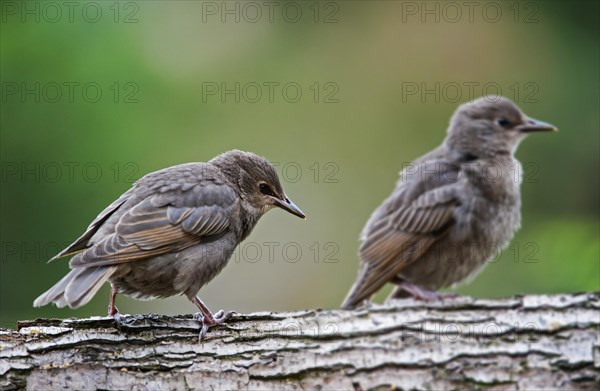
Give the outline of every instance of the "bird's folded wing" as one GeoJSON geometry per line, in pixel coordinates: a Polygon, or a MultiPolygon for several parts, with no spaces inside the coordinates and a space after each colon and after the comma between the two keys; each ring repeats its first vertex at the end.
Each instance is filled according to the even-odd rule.
{"type": "Polygon", "coordinates": [[[112,265],[133,261],[182,250],[223,232],[228,228],[231,214],[237,199],[235,191],[227,185],[208,184],[203,186],[199,185],[184,190],[180,187],[166,190],[148,197],[122,215],[115,227],[115,232],[74,257],[71,261],[71,267],[89,267],[103,265],[112,265]]]}
{"type": "Polygon", "coordinates": [[[348,298],[354,302],[359,302],[367,298],[379,289],[387,282],[391,280],[408,264],[419,258],[426,250],[444,235],[454,222],[453,213],[459,202],[456,196],[455,186],[447,185],[426,192],[408,205],[401,205],[392,213],[382,216],[374,223],[366,234],[359,250],[362,263],[358,278],[348,298]]]}
{"type": "Polygon", "coordinates": [[[56,260],[82,251],[89,247],[89,241],[103,223],[125,203],[131,195],[131,191],[128,191],[103,210],[92,222],[81,236],[70,245],[52,258],[47,262],[51,262],[56,260]]]}

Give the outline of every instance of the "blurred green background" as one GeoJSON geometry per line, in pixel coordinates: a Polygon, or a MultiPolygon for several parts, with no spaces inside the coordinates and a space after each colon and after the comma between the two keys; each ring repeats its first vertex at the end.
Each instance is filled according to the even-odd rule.
{"type": "MultiPolygon", "coordinates": [[[[525,167],[522,227],[509,247],[471,283],[460,287],[458,292],[479,297],[599,290],[599,8],[597,2],[478,2],[472,13],[459,2],[391,2],[295,2],[270,6],[265,3],[178,1],[68,3],[3,1],[2,6],[0,65],[2,87],[1,124],[1,265],[0,318],[3,327],[13,327],[19,318],[105,315],[108,293],[107,286],[88,305],[77,310],[31,307],[32,301],[68,271],[67,259],[48,265],[45,261],[81,234],[92,219],[143,174],[182,162],[203,161],[232,148],[254,151],[277,163],[287,193],[309,216],[305,222],[277,210],[266,215],[223,272],[199,293],[211,309],[234,309],[241,312],[338,306],[356,276],[358,235],[370,213],[391,191],[402,166],[441,143],[450,116],[458,104],[483,94],[500,92],[515,101],[531,116],[558,125],[560,133],[530,136],[516,154],[525,167]]],[[[122,313],[191,313],[196,309],[181,296],[144,303],[120,296],[116,302],[122,313]]],[[[389,287],[376,297],[385,297],[389,287]]]]}

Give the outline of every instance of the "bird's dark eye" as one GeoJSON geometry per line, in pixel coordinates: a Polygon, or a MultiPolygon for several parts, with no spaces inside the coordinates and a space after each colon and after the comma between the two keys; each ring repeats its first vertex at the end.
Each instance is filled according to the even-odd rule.
{"type": "Polygon", "coordinates": [[[510,121],[504,117],[499,117],[497,120],[497,122],[500,126],[504,127],[508,127],[506,126],[510,125],[510,121]]]}
{"type": "Polygon", "coordinates": [[[265,195],[274,196],[274,194],[270,186],[265,183],[261,183],[259,186],[259,189],[261,193],[265,195]]]}

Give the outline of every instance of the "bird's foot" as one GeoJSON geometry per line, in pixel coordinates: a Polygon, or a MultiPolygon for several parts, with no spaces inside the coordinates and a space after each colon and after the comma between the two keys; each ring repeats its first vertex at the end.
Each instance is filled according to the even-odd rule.
{"type": "Polygon", "coordinates": [[[125,321],[124,317],[117,311],[116,311],[112,314],[108,316],[111,316],[114,320],[118,330],[122,329],[126,322],[125,321]]]}
{"type": "Polygon", "coordinates": [[[453,292],[439,292],[427,289],[419,286],[415,284],[410,283],[406,281],[401,281],[403,282],[398,283],[396,288],[389,299],[406,297],[406,294],[418,300],[427,301],[429,302],[455,298],[459,295],[453,292]]]}
{"type": "Polygon", "coordinates": [[[201,323],[201,330],[199,334],[199,341],[201,342],[205,336],[209,328],[223,323],[233,316],[237,312],[233,311],[229,311],[225,312],[221,310],[213,314],[208,313],[209,316],[205,316],[200,312],[194,314],[194,319],[201,323]]]}
{"type": "Polygon", "coordinates": [[[213,316],[218,323],[220,323],[224,322],[230,318],[232,316],[236,314],[236,312],[234,311],[230,311],[224,312],[224,310],[220,310],[214,314],[213,315],[213,316]]]}
{"type": "Polygon", "coordinates": [[[116,294],[116,292],[113,288],[111,291],[111,296],[110,301],[108,307],[108,316],[113,318],[118,329],[121,329],[125,323],[124,318],[119,312],[118,308],[115,306],[114,302],[116,294]]]}
{"type": "Polygon", "coordinates": [[[117,307],[113,305],[109,305],[108,310],[108,316],[111,317],[115,317],[119,312],[118,308],[117,307]]]}

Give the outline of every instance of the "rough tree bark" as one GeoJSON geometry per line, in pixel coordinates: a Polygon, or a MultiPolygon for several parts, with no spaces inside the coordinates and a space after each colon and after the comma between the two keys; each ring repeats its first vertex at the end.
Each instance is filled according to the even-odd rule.
{"type": "Polygon", "coordinates": [[[313,310],[284,313],[258,313],[234,316],[226,325],[211,329],[202,343],[198,342],[199,325],[189,316],[170,317],[154,315],[124,317],[127,324],[118,330],[112,319],[104,317],[84,319],[41,319],[19,322],[19,330],[2,330],[0,334],[0,387],[5,388],[54,389],[318,389],[456,389],[530,389],[549,388],[598,390],[600,382],[600,292],[573,295],[529,296],[498,300],[478,300],[462,297],[438,303],[424,303],[408,299],[353,311],[331,310],[313,310]]]}

